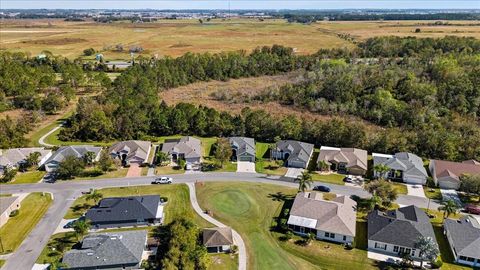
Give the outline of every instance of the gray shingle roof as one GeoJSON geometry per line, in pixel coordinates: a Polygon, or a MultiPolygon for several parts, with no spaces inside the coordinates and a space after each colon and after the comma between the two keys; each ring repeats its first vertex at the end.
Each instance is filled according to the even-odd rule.
{"type": "Polygon", "coordinates": [[[93,223],[105,222],[120,223],[124,221],[136,220],[141,219],[146,220],[151,219],[155,219],[160,201],[160,197],[157,195],[150,195],[146,196],[118,197],[102,199],[98,205],[88,210],[85,217],[93,223]]]}
{"type": "Polygon", "coordinates": [[[231,145],[234,146],[237,150],[237,155],[244,155],[245,153],[252,156],[255,156],[255,142],[253,138],[243,137],[230,137],[229,140],[231,145]]]}
{"type": "Polygon", "coordinates": [[[68,156],[73,156],[78,158],[82,158],[87,152],[91,152],[95,153],[96,156],[98,156],[102,150],[102,147],[98,147],[86,145],[74,145],[72,146],[63,146],[58,149],[45,163],[49,163],[53,161],[60,162],[61,162],[68,156]]]}
{"type": "Polygon", "coordinates": [[[21,162],[25,161],[26,159],[31,153],[38,152],[41,154],[40,159],[41,159],[47,155],[52,151],[50,150],[46,150],[43,148],[12,148],[14,149],[9,149],[1,151],[0,156],[0,166],[14,166],[21,162]]]}
{"type": "Polygon", "coordinates": [[[380,164],[384,164],[390,168],[396,170],[400,170],[404,172],[404,174],[416,176],[421,177],[427,177],[428,174],[423,165],[423,162],[421,158],[414,154],[405,152],[399,152],[392,156],[386,157],[389,155],[379,155],[374,152],[373,157],[374,165],[380,164]]]}
{"type": "Polygon", "coordinates": [[[368,216],[368,239],[371,240],[383,242],[401,246],[414,248],[416,242],[420,236],[426,237],[430,237],[436,241],[433,228],[428,217],[423,210],[413,205],[394,210],[383,212],[376,210],[372,211],[368,216]]]}
{"type": "Polygon", "coordinates": [[[291,216],[316,220],[315,229],[351,236],[355,236],[356,230],[356,202],[345,196],[340,196],[330,201],[323,200],[322,193],[314,192],[297,193],[292,207],[290,211],[289,224],[292,223],[290,218],[291,216]]]}
{"type": "Polygon", "coordinates": [[[444,227],[449,233],[452,239],[454,247],[459,255],[471,257],[476,258],[480,258],[480,225],[476,219],[471,216],[467,216],[459,219],[460,220],[446,219],[444,222],[444,227]]]}
{"type": "Polygon", "coordinates": [[[138,161],[144,162],[147,160],[149,152],[151,147],[151,143],[147,141],[130,140],[126,141],[118,142],[111,146],[109,149],[110,154],[115,155],[118,153],[123,154],[121,153],[127,154],[126,160],[134,159],[138,161]]]}
{"type": "Polygon", "coordinates": [[[313,144],[306,143],[298,141],[290,140],[282,140],[277,143],[276,147],[276,151],[280,151],[287,152],[291,153],[288,158],[287,161],[294,160],[299,160],[304,162],[308,164],[310,157],[313,152],[314,146],[313,144]]]}
{"type": "Polygon", "coordinates": [[[184,154],[186,158],[200,158],[202,154],[201,147],[201,141],[198,139],[190,136],[186,136],[179,139],[166,140],[162,145],[162,150],[160,151],[170,154],[174,152],[184,154]]]}
{"type": "Polygon", "coordinates": [[[16,196],[3,196],[1,197],[0,198],[0,215],[4,213],[9,207],[19,198],[16,196]]]}
{"type": "Polygon", "coordinates": [[[147,237],[147,233],[146,229],[141,231],[131,231],[106,233],[90,234],[83,239],[81,248],[71,250],[65,253],[62,262],[66,264],[69,267],[66,269],[72,268],[76,269],[100,267],[105,268],[109,266],[134,265],[141,263],[141,261],[147,237]]]}

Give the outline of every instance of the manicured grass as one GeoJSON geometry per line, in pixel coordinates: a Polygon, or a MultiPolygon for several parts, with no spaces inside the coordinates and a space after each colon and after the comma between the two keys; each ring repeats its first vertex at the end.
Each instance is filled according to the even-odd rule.
{"type": "Polygon", "coordinates": [[[426,186],[424,186],[423,189],[424,189],[424,193],[426,197],[434,200],[438,200],[440,201],[442,200],[442,196],[441,192],[439,188],[430,188],[426,186]]]}
{"type": "Polygon", "coordinates": [[[256,150],[256,158],[259,159],[268,158],[270,154],[268,151],[269,151],[269,143],[256,142],[256,146],[255,144],[256,150]]]}
{"type": "Polygon", "coordinates": [[[178,174],[182,174],[186,171],[183,169],[178,168],[171,166],[157,166],[155,169],[155,175],[161,175],[178,174]]]}
{"type": "Polygon", "coordinates": [[[2,253],[6,253],[13,252],[22,242],[43,216],[48,209],[52,201],[51,195],[48,193],[43,194],[38,192],[29,194],[21,203],[18,215],[10,218],[6,224],[0,228],[0,237],[1,237],[4,250],[2,253]]]}
{"type": "Polygon", "coordinates": [[[36,263],[43,264],[49,263],[56,262],[60,261],[64,253],[71,249],[77,242],[77,239],[74,232],[68,232],[64,233],[58,233],[51,236],[47,244],[40,255],[37,259],[36,263]]]}
{"type": "Polygon", "coordinates": [[[371,261],[367,259],[366,251],[354,249],[347,251],[340,245],[317,241],[307,247],[298,245],[292,242],[283,242],[279,240],[280,234],[271,230],[275,223],[276,217],[280,214],[285,202],[290,203],[296,193],[295,189],[259,183],[253,184],[231,182],[227,183],[205,183],[197,186],[197,197],[202,208],[210,210],[215,218],[231,226],[241,234],[246,244],[249,257],[248,269],[369,269],[371,261]],[[331,247],[325,250],[326,245],[331,247]]]}
{"type": "Polygon", "coordinates": [[[210,255],[212,263],[208,268],[208,270],[237,270],[238,268],[238,255],[226,254],[212,254],[210,255]]]}
{"type": "Polygon", "coordinates": [[[392,183],[393,185],[398,194],[402,194],[404,195],[408,194],[408,190],[406,185],[404,184],[393,182],[392,183]]]}
{"type": "MultiPolygon", "coordinates": [[[[94,176],[83,176],[77,177],[73,180],[90,180],[108,178],[120,178],[125,177],[128,171],[128,168],[117,168],[119,169],[112,170],[100,175],[94,176]]],[[[86,169],[85,175],[88,175],[88,173],[93,171],[94,169],[92,168],[88,168],[90,169],[86,169]]]]}
{"type": "Polygon", "coordinates": [[[38,141],[41,137],[47,133],[55,127],[61,124],[66,118],[70,116],[72,112],[69,112],[67,113],[59,119],[44,127],[31,135],[30,140],[30,144],[33,146],[41,146],[38,141]]]}
{"type": "Polygon", "coordinates": [[[260,173],[272,175],[285,175],[288,169],[287,168],[282,166],[278,166],[275,161],[263,160],[257,160],[255,167],[257,173],[260,173]]]}
{"type": "Polygon", "coordinates": [[[319,174],[315,172],[314,172],[310,175],[312,175],[312,180],[317,181],[334,184],[340,185],[344,185],[343,179],[345,178],[345,175],[337,174],[338,173],[326,174],[319,174]]]}
{"type": "Polygon", "coordinates": [[[471,194],[467,194],[462,192],[458,192],[459,199],[464,203],[467,204],[467,203],[478,204],[480,203],[480,196],[471,194]]]}
{"type": "Polygon", "coordinates": [[[5,264],[5,260],[0,260],[0,268],[5,264]]]}
{"type": "Polygon", "coordinates": [[[6,183],[9,184],[18,184],[35,183],[39,182],[42,179],[46,172],[44,171],[28,171],[26,172],[18,172],[13,181],[6,183]]]}
{"type": "Polygon", "coordinates": [[[210,158],[206,158],[202,163],[202,170],[205,171],[214,172],[212,171],[219,172],[236,172],[237,170],[237,163],[229,162],[229,161],[224,163],[222,168],[219,163],[217,165],[216,161],[210,158]]]}
{"type": "MultiPolygon", "coordinates": [[[[201,227],[210,227],[211,225],[206,221],[197,215],[195,213],[190,204],[188,188],[185,184],[173,184],[171,185],[162,185],[140,186],[116,188],[107,188],[98,190],[105,197],[131,196],[148,195],[158,195],[168,198],[168,202],[165,207],[165,218],[164,222],[167,223],[171,222],[176,217],[183,217],[190,218],[195,221],[195,223],[201,227]]],[[[85,195],[77,199],[64,217],[66,219],[78,218],[87,211],[86,210],[93,206],[94,202],[85,200],[85,195]]]]}

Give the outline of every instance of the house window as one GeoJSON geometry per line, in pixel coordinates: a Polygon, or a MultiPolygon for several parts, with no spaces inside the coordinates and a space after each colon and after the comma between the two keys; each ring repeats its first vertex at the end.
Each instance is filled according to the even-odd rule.
{"type": "Polygon", "coordinates": [[[346,241],[346,236],[343,236],[343,241],[346,241]]]}
{"type": "Polygon", "coordinates": [[[393,250],[394,252],[398,252],[399,251],[399,247],[398,246],[394,246],[393,250]]]}
{"type": "Polygon", "coordinates": [[[402,254],[405,253],[405,248],[404,247],[400,247],[400,252],[398,252],[402,254]]]}
{"type": "Polygon", "coordinates": [[[468,257],[467,256],[467,261],[472,262],[474,262],[474,258],[468,257]]]}
{"type": "Polygon", "coordinates": [[[334,233],[330,233],[330,238],[333,238],[331,239],[335,238],[335,234],[334,233]]]}
{"type": "Polygon", "coordinates": [[[412,249],[411,254],[411,256],[415,256],[416,249],[412,249]]]}
{"type": "Polygon", "coordinates": [[[330,237],[330,233],[329,232],[325,232],[325,237],[328,237],[326,238],[330,237]]]}
{"type": "Polygon", "coordinates": [[[405,250],[405,254],[410,254],[411,253],[411,249],[410,248],[406,248],[405,250]]]}

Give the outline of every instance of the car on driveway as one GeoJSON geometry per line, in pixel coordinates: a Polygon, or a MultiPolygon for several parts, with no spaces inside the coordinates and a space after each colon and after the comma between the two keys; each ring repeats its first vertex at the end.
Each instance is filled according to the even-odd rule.
{"type": "Polygon", "coordinates": [[[319,186],[315,186],[313,189],[314,191],[329,192],[332,190],[328,187],[323,185],[317,185],[319,186]]]}
{"type": "Polygon", "coordinates": [[[472,214],[475,214],[480,215],[480,206],[478,205],[471,204],[467,204],[465,207],[465,212],[472,214]]]}
{"type": "Polygon", "coordinates": [[[161,177],[157,178],[153,181],[152,180],[152,184],[171,184],[173,180],[171,177],[161,177]]]}
{"type": "Polygon", "coordinates": [[[49,183],[54,183],[56,181],[56,177],[55,173],[48,173],[44,175],[43,180],[44,182],[49,183]]]}
{"type": "Polygon", "coordinates": [[[343,179],[343,182],[350,183],[354,182],[353,181],[353,179],[351,177],[347,176],[343,179]]]}

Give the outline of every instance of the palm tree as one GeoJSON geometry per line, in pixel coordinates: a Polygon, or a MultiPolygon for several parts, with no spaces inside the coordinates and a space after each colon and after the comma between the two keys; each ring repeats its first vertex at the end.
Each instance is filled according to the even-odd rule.
{"type": "Polygon", "coordinates": [[[90,228],[90,224],[87,221],[83,220],[78,220],[74,222],[73,227],[74,230],[77,238],[77,241],[80,241],[80,238],[87,233],[90,228]]]}
{"type": "Polygon", "coordinates": [[[374,166],[374,172],[377,172],[379,174],[379,178],[383,180],[385,179],[385,177],[386,173],[390,171],[390,168],[384,164],[378,164],[374,166]]]}
{"type": "Polygon", "coordinates": [[[86,165],[91,165],[95,162],[96,154],[94,152],[90,151],[89,151],[84,154],[83,159],[86,165]]]}
{"type": "Polygon", "coordinates": [[[458,213],[459,209],[459,207],[457,203],[454,200],[450,199],[448,200],[442,201],[441,205],[443,206],[438,207],[438,210],[443,211],[444,213],[443,217],[446,218],[446,217],[448,218],[451,214],[455,214],[458,213]]]}
{"type": "Polygon", "coordinates": [[[310,245],[315,238],[315,234],[311,233],[308,233],[307,236],[306,241],[306,245],[310,245]]]}
{"type": "Polygon", "coordinates": [[[33,152],[28,155],[26,159],[27,166],[30,167],[38,165],[39,161],[40,161],[41,153],[37,152],[33,152]]]}
{"type": "Polygon", "coordinates": [[[85,199],[88,201],[93,200],[96,205],[97,203],[97,202],[103,198],[103,194],[94,189],[92,189],[90,193],[87,195],[86,195],[85,199]]]}
{"type": "Polygon", "coordinates": [[[421,266],[423,269],[423,261],[426,260],[434,261],[438,256],[439,254],[439,250],[437,245],[434,240],[430,237],[427,237],[421,236],[416,240],[415,244],[415,248],[419,250],[419,254],[422,259],[421,262],[421,266]]]}
{"type": "Polygon", "coordinates": [[[309,188],[310,188],[313,183],[312,177],[310,173],[306,171],[303,171],[296,179],[299,183],[299,192],[304,192],[309,188]]]}
{"type": "Polygon", "coordinates": [[[380,205],[382,203],[382,199],[374,193],[371,198],[370,198],[368,202],[369,202],[369,207],[370,209],[374,209],[376,205],[380,205]]]}
{"type": "Polygon", "coordinates": [[[327,171],[329,169],[329,165],[328,164],[325,160],[321,160],[318,165],[319,169],[322,171],[327,171]]]}

